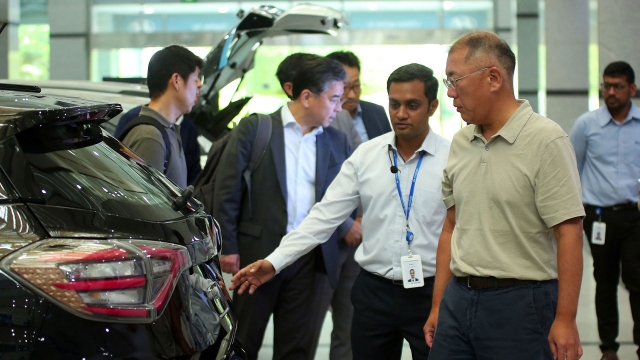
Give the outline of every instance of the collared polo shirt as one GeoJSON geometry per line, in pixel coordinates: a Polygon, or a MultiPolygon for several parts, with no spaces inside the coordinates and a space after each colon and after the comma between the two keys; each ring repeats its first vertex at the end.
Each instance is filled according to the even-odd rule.
{"type": "Polygon", "coordinates": [[[483,136],[480,126],[470,125],[460,130],[454,137],[443,179],[443,199],[447,208],[455,205],[456,221],[451,244],[451,269],[455,276],[475,275],[536,280],[545,280],[557,278],[557,245],[552,227],[568,219],[585,216],[581,200],[581,190],[574,152],[567,134],[554,122],[535,113],[527,101],[519,100],[520,106],[500,131],[487,141],[483,136]]]}

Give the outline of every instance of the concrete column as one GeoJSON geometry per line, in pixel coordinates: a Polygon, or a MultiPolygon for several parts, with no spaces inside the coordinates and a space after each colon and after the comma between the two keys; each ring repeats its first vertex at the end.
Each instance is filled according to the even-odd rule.
{"type": "MultiPolygon", "coordinates": [[[[0,36],[0,78],[5,79],[10,78],[10,68],[18,65],[19,48],[18,29],[20,21],[20,0],[0,0],[0,21],[9,23],[8,24],[0,36]]],[[[19,69],[16,69],[11,72],[17,71],[19,69]]]]}
{"type": "Polygon", "coordinates": [[[56,0],[48,2],[48,19],[50,26],[50,78],[60,80],[89,80],[89,31],[90,7],[89,0],[56,0]]]}
{"type": "Polygon", "coordinates": [[[515,16],[516,8],[516,0],[494,0],[494,32],[508,43],[512,48],[517,44],[515,16]]]}
{"type": "Polygon", "coordinates": [[[517,67],[518,87],[517,89],[518,97],[529,101],[534,111],[539,112],[539,45],[540,41],[539,36],[539,5],[537,0],[517,0],[517,7],[516,17],[517,27],[517,67]]]}
{"type": "Polygon", "coordinates": [[[588,100],[589,78],[588,74],[589,18],[589,5],[588,0],[566,0],[560,1],[550,0],[545,2],[546,66],[547,98],[547,116],[561,125],[566,132],[570,131],[576,118],[588,110],[588,100]]]}
{"type": "MultiPolygon", "coordinates": [[[[636,74],[636,84],[640,83],[640,44],[637,40],[637,25],[640,24],[640,1],[636,0],[598,0],[598,34],[599,56],[599,78],[601,82],[603,69],[610,63],[614,61],[626,61],[631,65],[636,74]]],[[[635,104],[640,106],[640,91],[634,100],[635,104]]]]}

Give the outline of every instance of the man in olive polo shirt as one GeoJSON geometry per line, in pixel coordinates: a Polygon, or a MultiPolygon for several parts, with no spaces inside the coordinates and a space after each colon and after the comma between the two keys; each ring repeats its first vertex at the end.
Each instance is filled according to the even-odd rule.
{"type": "Polygon", "coordinates": [[[556,123],[533,112],[528,102],[515,99],[513,84],[515,56],[504,40],[489,32],[474,32],[464,36],[451,47],[447,61],[445,83],[448,95],[464,120],[470,124],[455,135],[443,179],[443,199],[448,210],[439,243],[436,264],[436,279],[431,314],[424,328],[427,343],[432,346],[429,359],[578,359],[582,354],[575,318],[582,273],[582,218],[585,214],[581,201],[581,190],[574,152],[568,137],[556,123]]]}

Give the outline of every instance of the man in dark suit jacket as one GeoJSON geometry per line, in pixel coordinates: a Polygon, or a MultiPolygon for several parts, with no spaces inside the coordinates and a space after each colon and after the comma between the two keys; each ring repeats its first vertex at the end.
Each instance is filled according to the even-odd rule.
{"type": "MultiPolygon", "coordinates": [[[[333,325],[329,360],[351,359],[352,355],[351,346],[351,325],[353,313],[353,307],[351,303],[351,289],[360,270],[359,266],[354,259],[356,246],[351,246],[345,255],[339,259],[340,275],[337,288],[327,286],[319,291],[314,304],[322,308],[327,308],[331,304],[333,325]]],[[[352,52],[335,52],[325,56],[341,63],[350,78],[345,82],[343,98],[343,110],[336,115],[336,124],[353,123],[362,141],[365,142],[378,136],[391,131],[390,122],[383,107],[378,105],[360,100],[361,89],[360,76],[360,61],[352,52]]],[[[318,341],[321,329],[321,325],[325,318],[325,314],[320,314],[315,320],[316,325],[314,338],[318,341]]],[[[361,221],[361,209],[358,210],[359,221],[361,221]]]]}
{"type": "Polygon", "coordinates": [[[391,131],[390,122],[383,107],[376,104],[360,100],[361,91],[360,72],[360,62],[356,55],[349,51],[338,51],[325,56],[338,61],[345,67],[350,81],[345,85],[344,96],[345,100],[343,107],[344,111],[339,114],[340,117],[349,115],[353,120],[363,143],[380,135],[391,131]]]}
{"type": "MultiPolygon", "coordinates": [[[[345,134],[328,126],[341,109],[341,101],[346,73],[338,62],[323,57],[306,62],[293,80],[293,100],[271,115],[272,133],[269,146],[257,168],[252,173],[251,195],[242,180],[250,155],[258,124],[257,115],[244,119],[236,127],[221,159],[215,187],[214,216],[220,223],[223,242],[221,265],[223,271],[231,273],[270,254],[278,245],[283,235],[297,227],[315,202],[321,200],[327,188],[339,171],[343,162],[352,153],[345,134]]],[[[348,219],[319,251],[313,251],[297,261],[287,270],[282,272],[253,295],[234,296],[234,304],[239,319],[237,336],[241,339],[250,359],[256,359],[270,315],[274,314],[274,359],[312,359],[315,353],[309,319],[316,319],[319,308],[312,306],[317,267],[325,269],[332,287],[337,283],[339,268],[335,263],[347,247],[337,241],[351,230],[354,220],[348,219]]]]}

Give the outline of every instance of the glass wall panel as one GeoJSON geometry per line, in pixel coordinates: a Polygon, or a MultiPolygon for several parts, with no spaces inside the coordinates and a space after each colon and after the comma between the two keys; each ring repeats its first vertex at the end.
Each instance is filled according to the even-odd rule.
{"type": "MultiPolygon", "coordinates": [[[[346,14],[349,24],[341,30],[336,38],[323,35],[307,35],[295,37],[267,39],[257,52],[254,69],[248,72],[238,89],[238,81],[229,84],[220,94],[220,105],[224,107],[229,101],[246,96],[253,96],[241,116],[253,112],[272,112],[285,103],[286,99],[275,76],[277,65],[288,55],[295,52],[305,52],[324,55],[337,50],[350,50],[360,57],[362,64],[363,99],[377,103],[387,108],[386,79],[393,70],[402,65],[415,62],[431,67],[438,79],[443,78],[447,45],[456,37],[468,30],[493,28],[493,0],[463,1],[334,1],[314,1],[318,5],[329,6],[346,14]]],[[[94,46],[101,47],[92,49],[92,80],[98,81],[105,77],[145,77],[149,58],[159,47],[176,42],[184,44],[202,58],[238,21],[237,13],[266,4],[258,1],[244,2],[222,2],[200,1],[196,3],[142,2],[136,4],[115,0],[94,0],[92,8],[92,33],[94,46]],[[149,42],[142,48],[131,47],[141,41],[149,42]],[[120,44],[126,43],[125,48],[108,48],[120,44]]],[[[441,86],[439,94],[440,106],[430,122],[433,130],[449,139],[463,124],[441,86]]],[[[291,1],[277,1],[268,3],[285,11],[298,3],[291,1]]]]}

